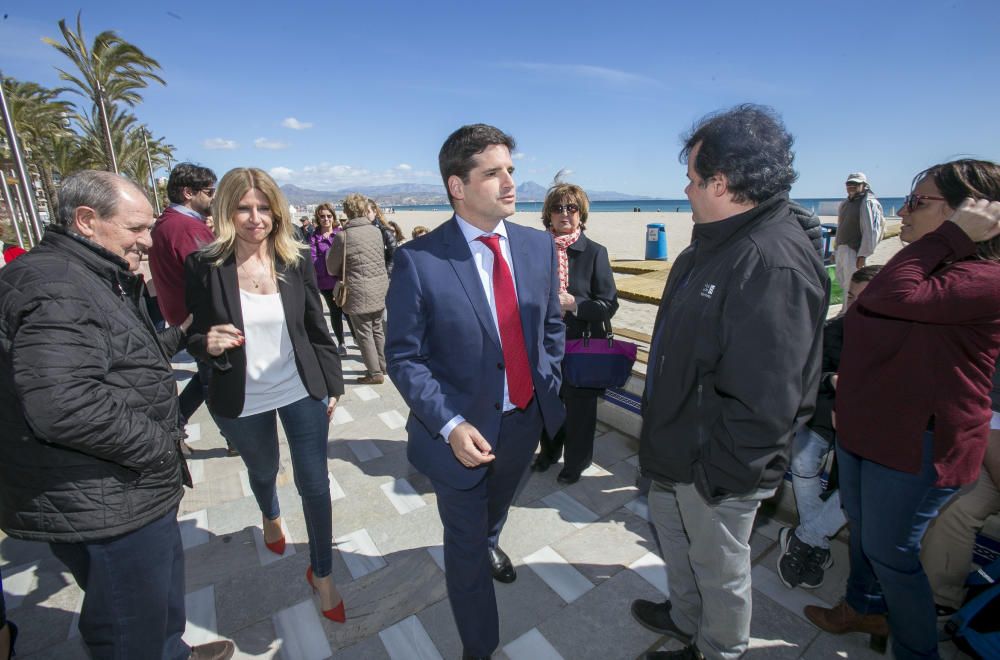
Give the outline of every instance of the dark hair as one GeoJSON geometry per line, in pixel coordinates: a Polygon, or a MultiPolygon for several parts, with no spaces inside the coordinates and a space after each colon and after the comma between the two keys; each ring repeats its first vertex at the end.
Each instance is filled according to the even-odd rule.
{"type": "Polygon", "coordinates": [[[585,229],[586,221],[589,214],[589,199],[586,193],[580,186],[569,183],[560,183],[552,186],[547,192],[542,211],[543,224],[547,229],[551,229],[551,218],[554,206],[567,199],[580,206],[580,229],[585,229]]]}
{"type": "Polygon", "coordinates": [[[789,191],[798,175],[793,168],[794,153],[791,149],[794,139],[788,132],[779,116],[772,108],[751,104],[743,104],[732,109],[711,114],[701,119],[684,138],[685,142],[679,157],[682,163],[687,163],[692,151],[700,145],[693,167],[701,178],[707,180],[718,174],[724,174],[734,202],[748,202],[759,203],[779,193],[789,191]]]}
{"type": "Polygon", "coordinates": [[[881,265],[868,265],[856,270],[852,275],[850,281],[853,283],[860,283],[869,282],[879,273],[883,266],[881,265]]]}
{"type": "Polygon", "coordinates": [[[188,187],[195,191],[215,186],[217,179],[216,175],[211,169],[188,162],[184,162],[176,165],[171,172],[167,184],[167,195],[170,202],[182,205],[185,201],[183,194],[183,188],[188,187]]]}
{"type": "Polygon", "coordinates": [[[453,205],[453,200],[448,185],[448,179],[452,176],[459,176],[463,182],[468,182],[468,176],[473,167],[473,158],[491,145],[505,145],[512,154],[517,146],[513,137],[492,126],[485,124],[473,124],[464,126],[456,130],[446,139],[439,153],[439,168],[449,200],[453,205]]]}
{"type": "MultiPolygon", "coordinates": [[[[1000,164],[989,161],[970,159],[962,159],[932,166],[917,174],[913,180],[913,188],[924,178],[931,178],[941,193],[949,207],[956,210],[965,198],[982,199],[993,201],[1000,201],[1000,164]]],[[[980,258],[1000,262],[1000,236],[988,240],[977,243],[977,253],[980,258]]]]}
{"type": "Polygon", "coordinates": [[[73,224],[76,209],[82,206],[92,208],[103,220],[115,216],[122,194],[123,188],[130,188],[146,199],[146,192],[128,178],[110,172],[95,170],[84,170],[63,178],[56,198],[58,203],[55,224],[68,229],[73,224]]]}

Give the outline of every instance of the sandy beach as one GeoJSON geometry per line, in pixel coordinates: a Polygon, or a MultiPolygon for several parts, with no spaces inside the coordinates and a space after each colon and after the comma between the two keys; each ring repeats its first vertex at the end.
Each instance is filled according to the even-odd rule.
{"type": "MultiPolygon", "coordinates": [[[[604,212],[589,214],[586,230],[588,237],[605,246],[608,250],[611,260],[642,260],[645,256],[645,232],[647,224],[660,223],[664,225],[668,248],[668,260],[673,258],[689,245],[691,238],[692,222],[691,213],[657,212],[604,212]]],[[[655,305],[621,300],[619,310],[614,319],[615,325],[646,333],[651,333],[657,309],[655,305]]],[[[398,223],[407,237],[415,226],[422,225],[432,229],[448,220],[451,213],[444,211],[399,211],[385,217],[398,223]]],[[[898,237],[882,240],[868,264],[883,264],[903,247],[898,237]]],[[[522,225],[542,228],[540,214],[536,212],[518,212],[510,220],[522,225]]],[[[836,217],[820,216],[823,223],[836,223],[836,217]]],[[[887,220],[887,226],[899,223],[898,218],[887,220]]],[[[830,310],[833,315],[840,309],[837,305],[830,310]]]]}

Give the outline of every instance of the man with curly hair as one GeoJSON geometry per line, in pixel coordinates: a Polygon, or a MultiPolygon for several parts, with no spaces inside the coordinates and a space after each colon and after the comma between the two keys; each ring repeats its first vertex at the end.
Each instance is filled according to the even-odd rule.
{"type": "Polygon", "coordinates": [[[703,119],[686,138],[680,157],[688,166],[686,191],[695,221],[692,244],[674,261],[654,327],[644,398],[639,462],[643,474],[652,479],[648,505],[666,563],[671,598],[662,604],[639,599],[632,604],[632,614],[643,626],[684,642],[682,650],[647,654],[649,658],[734,659],[748,648],[751,612],[751,573],[749,540],[759,503],[774,494],[787,468],[789,443],[795,430],[811,416],[819,380],[822,331],[829,295],[829,280],[802,221],[787,196],[797,175],[793,167],[792,138],[773,109],[747,104],[703,119]]]}

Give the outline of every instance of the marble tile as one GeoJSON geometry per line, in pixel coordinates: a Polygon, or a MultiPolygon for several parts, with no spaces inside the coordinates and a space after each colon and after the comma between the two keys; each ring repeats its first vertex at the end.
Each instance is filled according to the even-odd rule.
{"type": "Polygon", "coordinates": [[[262,527],[256,526],[252,527],[253,538],[259,563],[262,567],[292,556],[296,555],[295,542],[289,530],[284,516],[282,519],[282,528],[286,542],[286,546],[284,554],[280,555],[273,553],[266,547],[264,539],[262,527]]]}
{"type": "Polygon", "coordinates": [[[330,485],[331,501],[335,501],[346,497],[346,495],[338,481],[333,477],[332,473],[328,473],[330,485]]]}
{"type": "Polygon", "coordinates": [[[563,660],[563,658],[537,628],[533,628],[516,639],[503,646],[503,651],[510,660],[563,660]]]}
{"type": "Polygon", "coordinates": [[[443,572],[445,571],[444,554],[444,550],[443,545],[434,545],[426,548],[427,551],[441,570],[443,572]]]}
{"type": "Polygon", "coordinates": [[[36,588],[38,581],[38,562],[33,562],[28,564],[4,570],[3,585],[3,596],[8,610],[13,610],[19,607],[26,596],[36,588]]]}
{"type": "Polygon", "coordinates": [[[778,541],[778,536],[783,525],[768,517],[758,515],[754,527],[754,532],[762,535],[774,541],[778,541]]]}
{"type": "Polygon", "coordinates": [[[208,542],[210,538],[207,509],[201,509],[178,517],[178,522],[180,529],[183,547],[186,550],[208,542]]]}
{"type": "Polygon", "coordinates": [[[635,454],[625,459],[625,462],[631,465],[637,469],[639,468],[639,458],[638,454],[635,454]]]}
{"type": "Polygon", "coordinates": [[[203,483],[205,479],[205,462],[202,460],[190,460],[186,462],[190,473],[193,485],[197,485],[203,483]]]}
{"type": "Polygon", "coordinates": [[[183,639],[189,646],[195,646],[219,639],[217,621],[214,586],[210,585],[185,595],[185,611],[187,623],[183,639]]]}
{"type": "Polygon", "coordinates": [[[806,605],[814,605],[827,608],[827,604],[808,591],[800,588],[788,589],[780,580],[776,572],[758,563],[752,569],[751,578],[754,591],[765,595],[799,618],[806,621],[803,610],[806,605]]]}
{"type": "Polygon", "coordinates": [[[657,554],[651,552],[646,554],[630,564],[628,568],[632,570],[654,587],[660,591],[665,597],[669,598],[669,590],[666,566],[662,558],[657,554]]]}
{"type": "Polygon", "coordinates": [[[362,401],[367,402],[380,398],[380,396],[371,386],[358,386],[351,389],[351,394],[362,401]]]}
{"type": "Polygon", "coordinates": [[[444,660],[416,615],[411,615],[405,619],[379,632],[379,636],[389,655],[392,660],[444,660]]]}
{"type": "Polygon", "coordinates": [[[424,499],[418,494],[410,483],[405,479],[397,479],[397,480],[383,484],[379,487],[399,514],[403,515],[427,505],[424,499]]]}
{"type": "Polygon", "coordinates": [[[80,615],[85,594],[82,590],[77,596],[76,605],[73,610],[73,615],[67,635],[67,639],[80,638],[79,623],[80,615]]]}
{"type": "Polygon", "coordinates": [[[202,438],[202,431],[200,423],[188,423],[185,428],[187,435],[186,443],[189,444],[200,442],[202,438]]]}
{"type": "Polygon", "coordinates": [[[544,582],[566,602],[571,603],[595,586],[551,547],[547,546],[523,558],[523,562],[534,570],[544,582]]]}
{"type": "Polygon", "coordinates": [[[358,579],[385,566],[386,562],[372,540],[366,529],[362,529],[337,538],[335,544],[354,579],[358,579]]]}
{"type": "Polygon", "coordinates": [[[582,477],[593,477],[610,476],[611,473],[595,463],[593,463],[580,473],[582,477]]]}
{"type": "Polygon", "coordinates": [[[644,519],[648,522],[651,522],[647,498],[643,495],[632,500],[623,506],[636,515],[644,519]]]}
{"type": "Polygon", "coordinates": [[[558,491],[540,499],[544,504],[558,511],[563,520],[567,521],[577,528],[582,528],[598,519],[597,515],[564,491],[558,491]]]}
{"type": "Polygon", "coordinates": [[[253,492],[251,487],[247,470],[241,470],[239,473],[239,478],[242,492],[244,497],[253,497],[253,492]]]}
{"type": "Polygon", "coordinates": [[[334,426],[346,424],[354,421],[354,418],[350,412],[342,405],[338,405],[335,409],[331,421],[334,426]]]}
{"type": "Polygon", "coordinates": [[[378,414],[379,419],[390,429],[394,430],[404,427],[407,419],[396,410],[390,410],[378,414]]]}
{"type": "Polygon", "coordinates": [[[383,454],[371,440],[367,439],[354,439],[345,441],[351,451],[359,462],[365,462],[383,456],[383,454]]]}
{"type": "Polygon", "coordinates": [[[280,652],[283,660],[324,660],[331,657],[333,652],[325,633],[318,610],[311,599],[274,613],[272,620],[280,643],[280,652]]]}

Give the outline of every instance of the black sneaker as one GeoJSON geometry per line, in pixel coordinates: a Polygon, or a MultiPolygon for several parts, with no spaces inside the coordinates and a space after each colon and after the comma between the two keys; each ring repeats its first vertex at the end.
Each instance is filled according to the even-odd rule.
{"type": "Polygon", "coordinates": [[[814,589],[820,587],[824,581],[824,570],[833,565],[833,559],[830,550],[816,546],[811,546],[801,543],[809,548],[809,554],[800,574],[800,579],[799,586],[806,589],[814,589]]]}
{"type": "Polygon", "coordinates": [[[667,635],[687,645],[692,644],[693,636],[682,631],[674,624],[670,615],[671,604],[669,600],[660,603],[639,599],[632,602],[631,611],[633,618],[647,629],[662,635],[667,635]]]}
{"type": "Polygon", "coordinates": [[[803,571],[809,557],[811,546],[797,539],[793,528],[783,527],[779,533],[779,542],[780,550],[777,562],[777,571],[780,579],[787,588],[792,589],[801,583],[803,576],[803,571]]]}
{"type": "Polygon", "coordinates": [[[662,651],[650,652],[645,655],[645,660],[704,660],[704,656],[694,645],[687,645],[683,649],[672,651],[662,651]]]}

